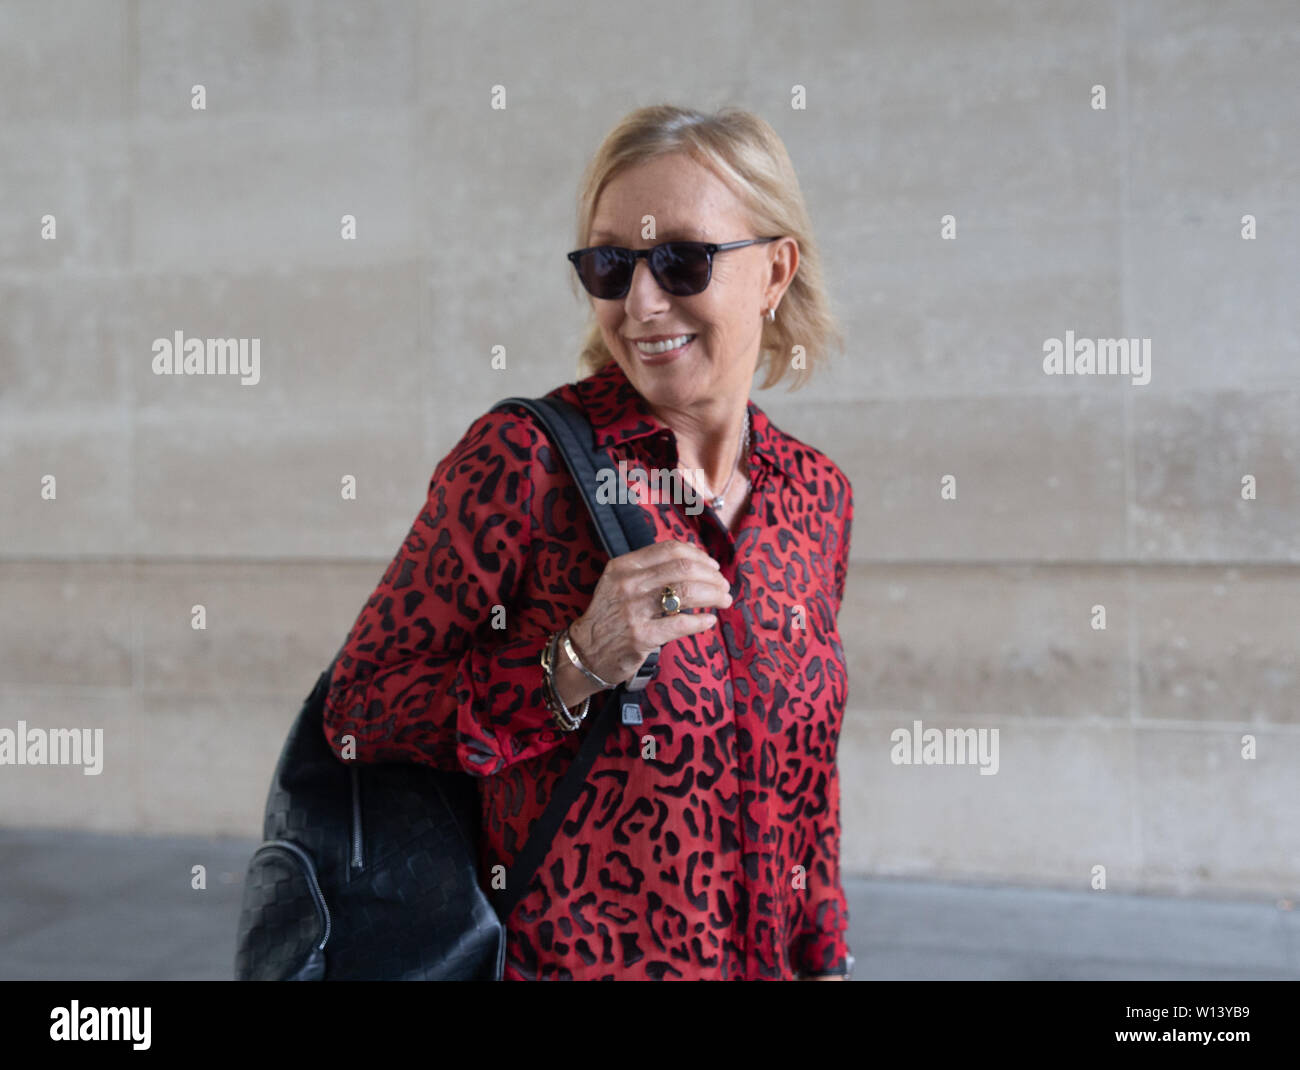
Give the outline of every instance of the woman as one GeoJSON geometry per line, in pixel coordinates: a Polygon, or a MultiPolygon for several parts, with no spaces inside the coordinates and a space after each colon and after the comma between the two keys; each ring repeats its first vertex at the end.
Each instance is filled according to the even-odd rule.
{"type": "Polygon", "coordinates": [[[770,125],[738,109],[710,116],[662,105],[633,112],[606,138],[584,177],[574,264],[595,313],[583,355],[592,375],[551,391],[586,411],[600,446],[632,472],[677,472],[683,494],[641,500],[656,529],[656,543],[610,561],[604,556],[573,483],[531,417],[501,411],[480,416],[435,471],[424,510],[351,631],[328,695],[325,732],[336,752],[350,734],[360,761],[410,761],[478,776],[483,807],[483,878],[512,861],[582,740],[584,718],[655,649],[661,660],[643,700],[643,725],[617,725],[524,898],[507,921],[506,979],[742,979],[843,978],[851,968],[839,858],[840,824],[836,748],[848,685],[836,621],[845,583],[852,515],[850,483],[830,459],[777,429],[748,398],[761,359],[768,387],[794,369],[800,381],[836,333],[827,308],[809,222],[789,156],[770,125]],[[726,244],[717,251],[672,241],[726,244]]]}

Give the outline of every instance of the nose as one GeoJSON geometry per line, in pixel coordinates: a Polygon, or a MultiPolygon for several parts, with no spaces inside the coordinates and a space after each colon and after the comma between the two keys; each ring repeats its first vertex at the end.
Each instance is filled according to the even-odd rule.
{"type": "Polygon", "coordinates": [[[636,261],[633,275],[628,292],[625,298],[625,311],[631,317],[640,320],[646,319],[650,313],[666,308],[669,296],[659,285],[653,276],[645,257],[636,261]]]}

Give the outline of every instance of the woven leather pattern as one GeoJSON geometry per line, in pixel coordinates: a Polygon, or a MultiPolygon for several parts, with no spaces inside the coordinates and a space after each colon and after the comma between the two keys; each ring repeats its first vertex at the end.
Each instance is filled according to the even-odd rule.
{"type": "Polygon", "coordinates": [[[244,907],[241,920],[248,928],[241,927],[237,974],[251,980],[277,980],[287,964],[304,963],[324,937],[324,920],[315,904],[307,875],[300,861],[283,848],[265,846],[256,852],[249,865],[244,892],[244,907]]]}

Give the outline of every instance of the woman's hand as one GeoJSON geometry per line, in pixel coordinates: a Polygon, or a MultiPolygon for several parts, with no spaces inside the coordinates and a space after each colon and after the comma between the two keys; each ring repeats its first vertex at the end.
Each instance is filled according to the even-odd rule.
{"type": "MultiPolygon", "coordinates": [[[[587,610],[570,626],[569,634],[585,666],[613,686],[631,679],[650,653],[667,643],[712,628],[718,619],[711,613],[689,613],[684,610],[731,606],[730,588],[717,563],[701,549],[683,541],[663,541],[614,558],[606,564],[587,610]],[[673,586],[681,602],[682,613],[664,616],[660,599],[665,586],[673,586]]],[[[561,656],[556,672],[556,685],[566,705],[571,707],[599,689],[561,656]]]]}

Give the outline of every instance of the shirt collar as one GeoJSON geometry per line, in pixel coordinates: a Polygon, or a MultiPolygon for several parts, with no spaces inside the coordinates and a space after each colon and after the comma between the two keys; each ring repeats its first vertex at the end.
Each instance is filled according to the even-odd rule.
{"type": "MultiPolygon", "coordinates": [[[[666,440],[671,439],[672,431],[655,416],[616,361],[610,360],[605,366],[572,386],[593,427],[596,444],[601,448],[622,444],[635,439],[658,435],[666,440]]],[[[747,404],[750,417],[750,441],[751,463],[756,459],[774,471],[783,471],[782,456],[778,448],[779,430],[772,425],[763,411],[751,399],[747,404]]]]}

